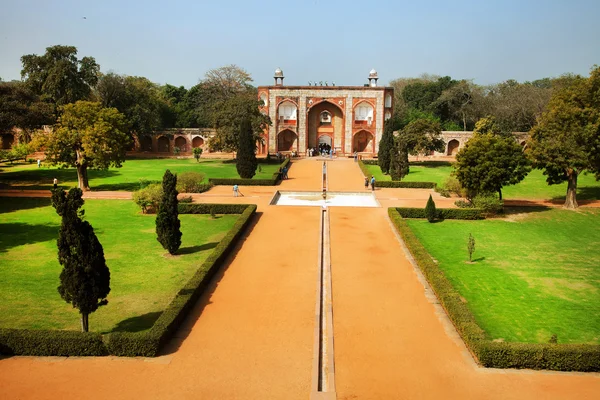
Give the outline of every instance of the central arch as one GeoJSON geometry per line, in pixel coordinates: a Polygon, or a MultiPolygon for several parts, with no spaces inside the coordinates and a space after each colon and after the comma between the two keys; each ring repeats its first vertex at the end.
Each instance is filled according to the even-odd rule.
{"type": "Polygon", "coordinates": [[[343,111],[337,104],[324,100],[311,107],[308,112],[308,117],[306,141],[307,148],[318,148],[320,143],[325,143],[333,148],[335,147],[343,149],[344,143],[344,115],[343,111]]]}
{"type": "Polygon", "coordinates": [[[277,152],[283,151],[285,152],[294,150],[294,146],[296,145],[297,135],[292,131],[288,129],[285,129],[278,134],[277,139],[277,152]]]}

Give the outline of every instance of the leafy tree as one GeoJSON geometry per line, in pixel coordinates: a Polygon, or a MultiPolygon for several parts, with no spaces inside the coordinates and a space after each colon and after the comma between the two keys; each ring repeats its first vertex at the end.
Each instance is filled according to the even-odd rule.
{"type": "Polygon", "coordinates": [[[262,141],[262,134],[267,127],[272,124],[270,118],[259,111],[259,101],[254,93],[250,92],[241,92],[220,104],[219,110],[215,112],[215,125],[217,132],[215,136],[210,139],[209,144],[210,151],[216,151],[237,152],[240,141],[239,135],[242,130],[242,125],[249,121],[252,130],[254,143],[258,141],[262,141]]]}
{"type": "Polygon", "coordinates": [[[426,216],[429,223],[430,222],[431,223],[435,221],[436,217],[436,207],[431,195],[431,193],[426,204],[425,211],[426,216]]]}
{"type": "Polygon", "coordinates": [[[89,314],[97,310],[97,308],[108,303],[106,298],[110,291],[110,272],[106,264],[102,246],[97,238],[91,225],[82,219],[85,211],[77,209],[83,206],[82,191],[76,187],[69,191],[68,195],[61,189],[52,190],[52,204],[58,215],[62,217],[61,225],[57,242],[58,252],[58,261],[63,267],[60,277],[60,284],[58,291],[63,299],[78,309],[81,315],[82,331],[87,333],[89,329],[89,314]]]}
{"type": "Polygon", "coordinates": [[[48,100],[59,106],[90,98],[91,91],[98,81],[100,67],[93,57],[83,57],[81,60],[77,59],[77,48],[73,46],[62,46],[58,45],[46,48],[45,54],[41,56],[34,54],[21,56],[22,66],[21,75],[27,85],[35,93],[42,96],[42,100],[48,100]]]}
{"type": "Polygon", "coordinates": [[[482,117],[488,108],[486,99],[482,87],[478,86],[467,80],[461,80],[449,88],[443,91],[436,101],[436,107],[445,107],[449,110],[449,115],[457,119],[455,121],[461,123],[462,130],[466,131],[468,127],[472,127],[478,118],[482,117]]]}
{"type": "Polygon", "coordinates": [[[409,171],[408,150],[405,141],[400,137],[395,137],[393,145],[390,151],[390,169],[389,171],[392,179],[397,181],[402,180],[404,176],[408,175],[409,171]]]}
{"type": "Polygon", "coordinates": [[[456,157],[455,172],[456,177],[462,186],[469,191],[470,195],[497,192],[502,201],[502,186],[517,184],[524,179],[531,169],[530,164],[521,147],[511,134],[502,133],[492,117],[478,121],[473,136],[459,152],[456,157]]]}
{"type": "Polygon", "coordinates": [[[394,146],[394,140],[393,127],[391,123],[385,122],[383,134],[379,143],[378,158],[378,163],[382,172],[385,174],[389,173],[390,167],[391,155],[391,151],[394,146]]]}
{"type": "Polygon", "coordinates": [[[133,192],[132,197],[133,201],[139,206],[144,214],[151,210],[156,211],[161,200],[163,196],[162,185],[159,183],[154,183],[142,188],[137,191],[133,192]]]}
{"type": "Polygon", "coordinates": [[[241,131],[239,135],[239,141],[237,159],[236,168],[240,177],[246,179],[251,179],[255,174],[258,164],[255,153],[256,147],[256,142],[250,121],[247,120],[242,124],[241,131]]]}
{"type": "Polygon", "coordinates": [[[199,162],[203,151],[203,149],[199,147],[195,147],[194,149],[193,147],[193,155],[195,159],[199,162]]]}
{"type": "Polygon", "coordinates": [[[472,256],[475,250],[475,241],[474,237],[473,237],[470,232],[468,240],[468,244],[469,262],[472,262],[472,256]]]}
{"type": "Polygon", "coordinates": [[[534,162],[534,167],[543,169],[549,185],[568,181],[566,198],[564,208],[577,208],[576,192],[578,176],[586,170],[595,173],[596,179],[600,179],[600,67],[596,66],[592,71],[589,78],[577,77],[573,79],[563,87],[555,91],[546,109],[538,123],[531,131],[531,139],[529,145],[529,153],[534,162]]]}
{"type": "Polygon", "coordinates": [[[44,125],[53,124],[56,120],[54,113],[54,108],[52,104],[41,101],[23,82],[2,82],[0,85],[0,131],[9,131],[14,127],[21,128],[23,133],[20,141],[30,142],[31,136],[31,131],[41,128],[44,125]]]}
{"type": "Polygon", "coordinates": [[[178,193],[176,188],[177,184],[177,176],[173,174],[167,169],[162,180],[163,195],[162,200],[159,205],[156,220],[156,227],[157,239],[161,244],[170,254],[174,254],[179,248],[181,244],[180,220],[178,218],[178,202],[177,197],[178,193]]]}
{"type": "Polygon", "coordinates": [[[229,98],[237,93],[246,91],[252,87],[250,83],[253,80],[250,74],[242,68],[234,64],[229,65],[209,70],[205,75],[205,84],[215,89],[222,99],[229,98]]]}
{"type": "Polygon", "coordinates": [[[129,145],[130,140],[126,133],[127,129],[125,117],[114,108],[103,108],[100,103],[84,101],[79,101],[73,104],[68,104],[62,108],[62,114],[52,133],[45,137],[46,155],[48,161],[53,164],[61,164],[77,168],[79,188],[85,191],[90,190],[87,173],[88,168],[101,169],[107,169],[111,166],[120,167],[125,158],[125,152],[129,145]]]}
{"type": "Polygon", "coordinates": [[[400,136],[404,142],[408,153],[412,155],[427,154],[433,151],[443,152],[445,148],[445,143],[441,137],[441,127],[439,122],[426,119],[418,119],[411,122],[401,131],[400,136]]]}
{"type": "Polygon", "coordinates": [[[414,108],[418,110],[433,113],[443,121],[449,120],[450,112],[445,102],[437,102],[443,92],[448,89],[457,84],[457,81],[453,80],[449,76],[441,77],[434,81],[417,82],[407,85],[404,89],[402,95],[409,108],[414,108]]]}

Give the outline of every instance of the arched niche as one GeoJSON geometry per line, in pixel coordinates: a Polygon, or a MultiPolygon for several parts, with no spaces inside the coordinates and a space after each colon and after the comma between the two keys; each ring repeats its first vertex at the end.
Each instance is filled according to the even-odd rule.
{"type": "Polygon", "coordinates": [[[279,121],[283,123],[295,123],[297,119],[297,108],[295,104],[289,101],[284,101],[278,105],[278,113],[279,121]]]}
{"type": "Polygon", "coordinates": [[[169,138],[165,137],[166,136],[162,136],[158,138],[157,141],[158,152],[170,152],[170,143],[169,138]]]}
{"type": "Polygon", "coordinates": [[[288,129],[287,129],[280,132],[277,137],[277,151],[290,151],[294,150],[295,144],[296,146],[297,137],[296,133],[288,129]]]}
{"type": "Polygon", "coordinates": [[[447,153],[448,156],[452,156],[457,154],[460,144],[458,140],[454,139],[453,139],[448,142],[447,153]]]}

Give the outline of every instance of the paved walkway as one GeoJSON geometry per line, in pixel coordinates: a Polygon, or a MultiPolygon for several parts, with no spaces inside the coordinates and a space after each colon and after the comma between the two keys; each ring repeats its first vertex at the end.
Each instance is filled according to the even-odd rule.
{"type": "MultiPolygon", "coordinates": [[[[318,249],[319,209],[315,207],[284,207],[268,206],[275,188],[259,187],[241,187],[245,197],[233,198],[230,187],[217,187],[207,193],[193,196],[199,202],[258,203],[258,217],[235,255],[196,306],[175,339],[160,357],[154,359],[105,357],[95,358],[59,358],[13,357],[0,360],[0,399],[110,398],[119,399],[187,398],[226,399],[305,399],[309,397],[312,361],[318,249]]],[[[331,208],[331,237],[336,384],[338,399],[570,399],[596,399],[600,397],[600,374],[586,374],[485,369],[477,367],[447,320],[405,256],[389,224],[385,207],[389,205],[423,205],[430,191],[384,189],[374,191],[383,208],[331,208]]],[[[278,188],[284,190],[321,190],[321,162],[311,159],[294,163],[289,178],[278,188]]],[[[336,160],[329,163],[329,190],[365,190],[359,168],[350,160],[336,160]]]]}

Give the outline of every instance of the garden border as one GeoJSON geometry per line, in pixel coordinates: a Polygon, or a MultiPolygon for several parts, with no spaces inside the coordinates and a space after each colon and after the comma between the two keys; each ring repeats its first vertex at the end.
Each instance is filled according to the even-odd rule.
{"type": "MultiPolygon", "coordinates": [[[[253,186],[276,186],[281,180],[281,174],[278,172],[274,172],[271,179],[255,179],[233,178],[209,178],[209,183],[216,186],[221,185],[230,186],[234,185],[253,186]]],[[[286,158],[280,165],[280,169],[292,164],[290,158],[286,158]]]]}
{"type": "Polygon", "coordinates": [[[477,323],[473,314],[469,308],[461,299],[460,295],[404,220],[397,208],[388,208],[389,218],[419,267],[460,336],[478,363],[485,367],[496,368],[543,369],[565,371],[600,372],[600,345],[584,344],[519,343],[511,342],[495,342],[491,340],[477,323]]]}
{"type": "Polygon", "coordinates": [[[104,356],[108,355],[156,357],[162,346],[170,339],[208,285],[242,235],[256,211],[257,206],[253,204],[179,204],[179,213],[184,214],[241,214],[236,222],[192,276],[176,294],[170,304],[166,307],[150,329],[142,332],[115,332],[104,335],[94,332],[85,333],[76,331],[20,329],[0,328],[0,354],[13,355],[57,356],[104,356]]]}
{"type": "MultiPolygon", "coordinates": [[[[436,189],[437,185],[435,182],[418,182],[396,181],[376,181],[375,187],[388,188],[411,188],[432,189],[436,189]]],[[[362,160],[358,160],[358,164],[364,177],[370,176],[371,174],[366,166],[367,164],[362,160]]],[[[372,162],[368,162],[368,165],[378,165],[372,162]]]]}

